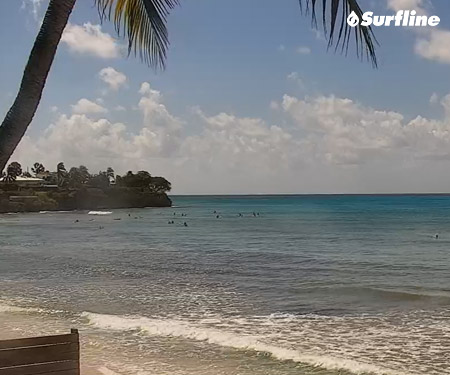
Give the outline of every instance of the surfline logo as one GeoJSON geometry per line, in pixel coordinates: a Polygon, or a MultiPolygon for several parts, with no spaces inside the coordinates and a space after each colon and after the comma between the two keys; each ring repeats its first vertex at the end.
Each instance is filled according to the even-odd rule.
{"type": "Polygon", "coordinates": [[[348,17],[347,22],[350,27],[355,27],[359,25],[367,27],[372,26],[380,27],[381,26],[412,27],[424,27],[428,26],[435,27],[440,24],[440,18],[435,15],[431,16],[423,15],[418,15],[415,10],[400,10],[394,15],[389,15],[379,16],[373,14],[375,13],[370,11],[363,13],[361,19],[353,10],[348,17]]]}

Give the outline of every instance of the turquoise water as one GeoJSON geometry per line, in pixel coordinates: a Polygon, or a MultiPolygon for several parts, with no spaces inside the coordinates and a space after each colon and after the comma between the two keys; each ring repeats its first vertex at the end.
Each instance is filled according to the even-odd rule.
{"type": "Polygon", "coordinates": [[[63,330],[76,326],[82,332],[85,363],[105,374],[339,374],[364,373],[387,374],[449,374],[450,340],[450,196],[289,196],[183,197],[173,197],[174,207],[167,209],[118,210],[100,216],[84,212],[2,215],[0,219],[0,327],[22,335],[63,330]]]}

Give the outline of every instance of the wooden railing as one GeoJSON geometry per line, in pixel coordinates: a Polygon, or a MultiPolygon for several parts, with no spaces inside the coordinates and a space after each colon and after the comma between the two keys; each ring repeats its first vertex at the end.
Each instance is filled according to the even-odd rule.
{"type": "Polygon", "coordinates": [[[80,362],[79,335],[77,329],[72,329],[70,334],[8,340],[0,341],[0,375],[80,375],[80,362]]]}

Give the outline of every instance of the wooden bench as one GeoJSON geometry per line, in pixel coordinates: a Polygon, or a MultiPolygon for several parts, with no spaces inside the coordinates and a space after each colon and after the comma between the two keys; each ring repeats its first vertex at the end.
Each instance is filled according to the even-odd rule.
{"type": "Polygon", "coordinates": [[[0,341],[0,375],[80,375],[80,362],[79,335],[77,329],[72,329],[70,334],[8,340],[0,341]]]}

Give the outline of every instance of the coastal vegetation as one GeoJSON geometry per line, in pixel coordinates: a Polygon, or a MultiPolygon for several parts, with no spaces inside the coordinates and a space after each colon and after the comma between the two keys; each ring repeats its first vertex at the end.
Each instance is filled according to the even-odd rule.
{"type": "MultiPolygon", "coordinates": [[[[0,126],[0,171],[4,170],[7,163],[26,131],[33,118],[38,106],[63,33],[77,0],[50,0],[48,7],[25,69],[19,91],[14,102],[0,126]]],[[[169,40],[166,26],[168,13],[179,4],[179,0],[94,0],[102,20],[113,20],[117,33],[128,40],[128,55],[134,53],[150,66],[156,69],[164,68],[169,40]]],[[[371,27],[359,24],[352,29],[346,22],[348,16],[353,13],[361,19],[363,13],[356,0],[335,0],[331,1],[299,0],[301,8],[305,5],[306,13],[311,13],[314,26],[316,23],[316,10],[318,2],[322,4],[322,18],[325,34],[328,38],[328,46],[335,44],[336,50],[340,45],[343,52],[348,50],[351,34],[355,34],[356,50],[358,56],[366,56],[376,67],[375,40],[371,27]]]]}
{"type": "Polygon", "coordinates": [[[171,183],[163,177],[153,176],[148,171],[139,171],[135,173],[129,171],[124,175],[117,175],[112,167],[94,174],[90,173],[87,166],[71,167],[68,171],[63,162],[58,163],[55,171],[50,171],[45,168],[42,163],[36,162],[31,169],[31,173],[24,171],[18,162],[12,162],[7,168],[0,181],[0,212],[18,212],[37,211],[118,208],[138,208],[154,206],[162,207],[171,206],[171,202],[167,194],[171,189],[171,183]]]}

